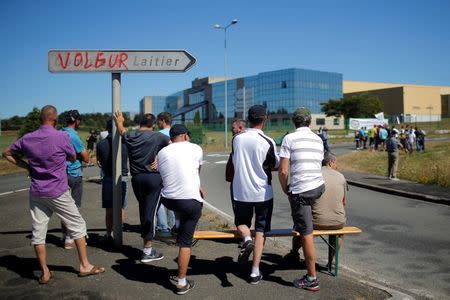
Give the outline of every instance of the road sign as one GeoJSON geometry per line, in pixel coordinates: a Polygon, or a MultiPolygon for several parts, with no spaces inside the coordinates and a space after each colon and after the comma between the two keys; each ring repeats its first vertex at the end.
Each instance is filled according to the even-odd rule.
{"type": "Polygon", "coordinates": [[[184,50],[50,50],[48,53],[48,70],[51,72],[109,72],[113,73],[132,72],[185,72],[195,64],[196,60],[191,54],[184,50]]]}

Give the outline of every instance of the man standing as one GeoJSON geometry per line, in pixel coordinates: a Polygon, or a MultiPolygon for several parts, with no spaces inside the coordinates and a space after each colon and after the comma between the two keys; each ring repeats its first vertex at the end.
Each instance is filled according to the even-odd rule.
{"type": "Polygon", "coordinates": [[[279,164],[279,158],[275,151],[276,147],[274,140],[264,134],[263,130],[267,117],[266,107],[259,105],[253,105],[248,112],[248,119],[250,126],[246,131],[234,137],[232,143],[232,160],[234,168],[234,175],[232,183],[233,189],[233,210],[235,214],[235,224],[240,235],[243,239],[242,247],[238,258],[238,263],[245,263],[248,259],[252,251],[254,251],[253,257],[252,270],[249,279],[250,284],[257,284],[261,281],[262,277],[259,267],[264,245],[264,233],[270,231],[273,206],[272,169],[277,168],[279,164]],[[250,229],[253,215],[255,215],[255,241],[252,240],[250,229]]]}
{"type": "Polygon", "coordinates": [[[132,187],[139,204],[139,209],[141,228],[141,236],[143,239],[143,253],[141,258],[141,262],[146,263],[162,259],[164,256],[152,247],[152,241],[155,235],[155,225],[154,223],[158,206],[162,182],[160,174],[153,166],[156,156],[160,150],[169,144],[169,138],[158,132],[153,131],[156,125],[156,117],[152,114],[146,114],[141,118],[139,130],[134,132],[127,132],[123,124],[124,118],[121,112],[117,111],[115,115],[118,130],[128,148],[128,152],[130,167],[130,172],[132,176],[132,187]]]}
{"type": "MultiPolygon", "coordinates": [[[[157,214],[157,225],[160,232],[161,236],[170,236],[172,232],[176,232],[176,228],[177,228],[179,224],[177,224],[174,212],[170,210],[166,210],[165,205],[160,205],[157,214]],[[170,224],[171,227],[169,227],[169,222],[170,224]]],[[[160,130],[159,132],[169,137],[169,134],[172,122],[172,117],[170,113],[166,112],[160,112],[157,117],[157,123],[160,130]]]]}
{"type": "MultiPolygon", "coordinates": [[[[108,136],[97,144],[97,163],[103,172],[102,183],[102,208],[106,208],[105,221],[106,229],[105,242],[112,242],[113,240],[112,236],[113,228],[113,197],[112,193],[113,187],[113,170],[112,147],[112,120],[107,121],[106,129],[109,134],[108,136]]],[[[121,149],[122,153],[122,163],[121,161],[122,171],[121,175],[122,199],[121,223],[124,224],[124,210],[127,206],[128,203],[127,198],[128,182],[127,178],[129,170],[128,169],[128,157],[127,148],[123,141],[121,149]]]]}
{"type": "MultiPolygon", "coordinates": [[[[77,110],[70,110],[66,115],[66,122],[67,126],[61,129],[66,132],[75,151],[78,158],[73,162],[67,160],[67,173],[68,182],[71,192],[72,197],[75,201],[76,206],[80,209],[83,189],[83,181],[82,162],[89,163],[89,155],[76,130],[79,126],[81,122],[81,116],[77,110]]],[[[63,223],[61,223],[62,227],[64,244],[64,249],[73,249],[75,245],[72,237],[67,233],[67,229],[65,228],[63,223]]]]}
{"type": "Polygon", "coordinates": [[[291,208],[294,225],[294,230],[301,234],[303,248],[307,269],[307,275],[301,278],[295,279],[293,283],[295,287],[315,291],[319,291],[319,282],[316,276],[315,261],[316,263],[316,251],[314,245],[313,236],[312,211],[311,206],[323,193],[325,189],[324,182],[321,171],[321,165],[323,158],[323,144],[321,139],[308,128],[311,122],[311,113],[307,108],[301,107],[294,112],[292,120],[296,128],[296,132],[286,135],[283,140],[280,152],[280,158],[279,179],[283,192],[288,196],[291,208]],[[290,183],[288,186],[289,170],[290,168],[290,183]]]}
{"type": "Polygon", "coordinates": [[[231,132],[232,130],[232,135],[233,137],[238,134],[244,132],[246,129],[246,121],[241,119],[237,119],[232,122],[231,132]]]}
{"type": "Polygon", "coordinates": [[[175,285],[177,294],[185,294],[195,286],[194,281],[186,279],[186,275],[191,253],[191,249],[195,228],[200,217],[203,204],[204,192],[200,184],[200,170],[203,158],[203,150],[197,145],[189,142],[189,133],[186,127],[180,124],[176,124],[170,130],[170,136],[172,143],[160,151],[157,156],[158,169],[162,177],[163,187],[161,193],[161,201],[167,208],[176,212],[180,220],[177,238],[177,244],[179,245],[178,264],[178,274],[175,285]]]}
{"type": "MultiPolygon", "coordinates": [[[[340,229],[344,227],[346,223],[346,214],[345,209],[348,187],[345,178],[341,173],[337,171],[337,159],[335,155],[330,152],[326,152],[324,159],[322,162],[322,174],[325,184],[325,191],[320,198],[313,202],[312,207],[312,215],[313,229],[318,229],[329,230],[340,229]]],[[[302,246],[301,241],[301,237],[295,236],[292,240],[292,251],[285,257],[298,261],[299,259],[299,250],[302,246]]],[[[339,235],[338,246],[340,250],[343,240],[343,235],[339,235]]],[[[335,245],[335,236],[331,236],[330,244],[335,245]]]]}
{"type": "Polygon", "coordinates": [[[396,176],[398,165],[399,155],[399,151],[402,147],[402,146],[397,137],[398,135],[398,130],[395,128],[393,128],[389,137],[387,141],[388,163],[388,178],[391,180],[397,181],[399,180],[396,176]]]}
{"type": "Polygon", "coordinates": [[[53,212],[57,214],[74,240],[78,253],[78,257],[80,262],[78,275],[82,277],[106,272],[103,267],[93,266],[88,260],[86,252],[86,224],[69,192],[66,170],[66,160],[76,161],[76,154],[66,133],[54,129],[57,121],[57,112],[55,106],[47,105],[42,108],[40,116],[41,124],[39,129],[22,137],[3,151],[3,156],[11,163],[28,170],[31,178],[30,195],[29,203],[32,220],[32,244],[39,262],[42,274],[39,278],[39,284],[47,284],[54,275],[47,266],[45,240],[48,227],[48,223],[53,212]],[[28,163],[17,156],[23,155],[28,159],[28,163]]]}

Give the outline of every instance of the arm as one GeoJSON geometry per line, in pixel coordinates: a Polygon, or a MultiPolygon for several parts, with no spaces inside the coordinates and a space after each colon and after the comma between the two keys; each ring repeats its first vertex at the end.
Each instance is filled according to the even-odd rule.
{"type": "Polygon", "coordinates": [[[289,193],[288,187],[289,167],[289,159],[287,158],[283,158],[283,156],[280,160],[280,164],[278,172],[279,181],[282,189],[285,194],[288,195],[289,193]]]}
{"type": "Polygon", "coordinates": [[[78,154],[79,157],[82,162],[89,163],[89,155],[87,151],[88,150],[84,150],[78,154]]]}
{"type": "Polygon", "coordinates": [[[10,150],[10,146],[8,146],[3,152],[2,154],[4,158],[13,164],[19,167],[29,170],[29,164],[26,162],[21,158],[20,158],[10,150]]]}
{"type": "Polygon", "coordinates": [[[126,130],[123,124],[124,122],[124,118],[121,112],[120,111],[116,111],[114,114],[114,118],[116,122],[118,132],[122,137],[126,131],[126,130]]]}

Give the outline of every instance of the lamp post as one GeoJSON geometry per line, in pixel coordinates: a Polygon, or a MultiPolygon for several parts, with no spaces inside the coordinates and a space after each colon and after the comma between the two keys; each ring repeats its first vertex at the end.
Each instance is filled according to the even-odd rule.
{"type": "Polygon", "coordinates": [[[429,110],[429,120],[431,126],[431,111],[433,110],[433,106],[429,106],[425,108],[429,110]]]}
{"type": "MultiPolygon", "coordinates": [[[[419,112],[421,108],[418,106],[413,106],[412,109],[414,110],[418,110],[419,112]]],[[[417,127],[417,113],[415,116],[415,127],[417,127]]]]}
{"type": "Polygon", "coordinates": [[[227,121],[228,117],[227,108],[227,77],[227,50],[226,37],[227,29],[231,26],[239,22],[238,21],[237,19],[233,19],[227,26],[222,26],[218,24],[215,24],[214,27],[216,29],[223,29],[224,31],[224,75],[225,79],[224,84],[225,85],[224,94],[225,98],[224,101],[225,111],[224,109],[225,138],[225,150],[229,149],[228,148],[228,142],[227,121]]]}

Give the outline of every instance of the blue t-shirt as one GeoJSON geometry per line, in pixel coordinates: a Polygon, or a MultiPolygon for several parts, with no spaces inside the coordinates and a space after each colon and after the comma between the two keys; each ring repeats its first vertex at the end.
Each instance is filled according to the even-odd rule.
{"type": "Polygon", "coordinates": [[[159,131],[159,132],[169,137],[170,137],[169,132],[170,132],[170,128],[165,128],[159,131]]]}
{"type": "MultiPolygon", "coordinates": [[[[66,127],[65,127],[61,129],[66,132],[68,135],[70,139],[70,141],[77,155],[82,152],[85,148],[83,143],[80,138],[78,134],[74,129],[66,127]]],[[[78,159],[73,163],[69,161],[66,162],[67,166],[67,174],[74,177],[78,177],[83,175],[82,172],[81,163],[78,159]]]]}

